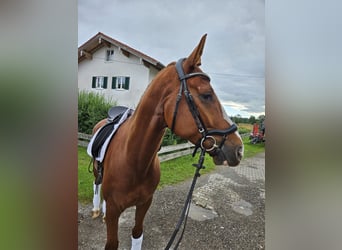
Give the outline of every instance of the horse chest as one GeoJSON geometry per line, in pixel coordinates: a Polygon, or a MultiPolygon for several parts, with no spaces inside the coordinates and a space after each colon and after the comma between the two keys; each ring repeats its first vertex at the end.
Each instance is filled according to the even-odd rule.
{"type": "Polygon", "coordinates": [[[105,175],[106,179],[105,177],[103,184],[103,194],[105,199],[108,199],[108,197],[113,197],[116,201],[120,201],[122,206],[130,206],[135,205],[138,203],[143,203],[151,197],[156,189],[159,182],[160,177],[160,173],[158,167],[157,169],[153,168],[154,169],[144,174],[124,174],[125,170],[118,175],[112,174],[114,175],[110,177],[105,175]]]}

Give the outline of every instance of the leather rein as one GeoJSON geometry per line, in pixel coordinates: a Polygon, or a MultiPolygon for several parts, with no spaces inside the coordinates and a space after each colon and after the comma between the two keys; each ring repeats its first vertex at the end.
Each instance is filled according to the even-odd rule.
{"type": "Polygon", "coordinates": [[[171,131],[174,132],[179,103],[181,99],[183,92],[190,111],[194,119],[197,126],[198,130],[202,137],[199,141],[195,146],[195,151],[194,149],[193,156],[194,156],[198,148],[200,148],[208,152],[215,150],[217,148],[221,148],[223,145],[228,135],[235,132],[237,128],[236,124],[232,124],[229,128],[221,130],[217,129],[209,130],[208,131],[202,119],[190,92],[188,89],[186,79],[199,76],[205,78],[210,82],[210,77],[206,73],[202,72],[197,72],[185,74],[183,70],[182,64],[185,59],[186,58],[182,58],[177,61],[176,65],[176,69],[179,77],[180,83],[180,88],[177,96],[175,108],[172,122],[171,131]],[[224,137],[219,146],[216,143],[216,139],[212,135],[218,135],[224,137]],[[209,148],[204,148],[204,143],[206,140],[210,140],[213,142],[213,146],[209,148]]]}

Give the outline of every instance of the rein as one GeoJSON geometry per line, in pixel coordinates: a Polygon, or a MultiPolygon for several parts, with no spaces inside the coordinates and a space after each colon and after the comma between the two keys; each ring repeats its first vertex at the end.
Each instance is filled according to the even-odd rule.
{"type": "Polygon", "coordinates": [[[186,225],[191,203],[192,197],[193,192],[196,184],[197,178],[200,177],[200,170],[205,168],[205,166],[203,166],[204,158],[206,152],[205,149],[202,149],[198,164],[193,164],[194,167],[196,167],[196,170],[186,199],[182,212],[175,229],[165,249],[166,250],[170,249],[176,237],[183,222],[184,220],[184,224],[182,232],[174,248],[175,249],[177,249],[181,241],[182,240],[186,225]]]}
{"type": "Polygon", "coordinates": [[[233,124],[228,128],[223,130],[215,129],[211,130],[207,130],[205,126],[191,94],[188,89],[186,79],[198,76],[203,77],[210,81],[210,77],[206,74],[202,72],[197,72],[185,74],[182,67],[182,62],[186,59],[184,58],[178,60],[176,64],[176,69],[179,77],[180,83],[180,88],[177,96],[171,129],[172,132],[174,132],[174,128],[176,121],[179,103],[181,99],[183,92],[190,111],[194,119],[197,126],[198,130],[202,137],[196,145],[194,151],[192,155],[194,156],[199,148],[201,148],[200,156],[197,164],[193,164],[196,168],[196,169],[185,203],[182,212],[175,229],[165,249],[166,250],[170,249],[178,233],[180,228],[184,221],[183,229],[181,234],[176,244],[174,249],[177,249],[183,237],[191,204],[192,196],[196,183],[198,177],[200,177],[200,170],[206,168],[203,165],[205,154],[207,152],[213,151],[217,148],[221,149],[228,135],[235,132],[237,130],[237,126],[233,124]],[[212,140],[213,146],[208,149],[204,147],[204,142],[207,140],[212,140]],[[215,137],[212,135],[217,135],[222,136],[222,140],[219,146],[218,144],[217,146],[215,137]]]}

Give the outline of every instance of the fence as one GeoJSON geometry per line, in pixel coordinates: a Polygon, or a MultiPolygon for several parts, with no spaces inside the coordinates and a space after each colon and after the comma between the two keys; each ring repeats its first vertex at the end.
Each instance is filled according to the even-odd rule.
{"type": "Polygon", "coordinates": [[[193,144],[189,142],[186,143],[174,145],[165,146],[160,149],[158,153],[159,158],[161,162],[173,159],[186,155],[191,154],[193,150],[194,144],[193,144]]]}
{"type": "Polygon", "coordinates": [[[87,147],[90,140],[92,136],[93,135],[90,135],[78,132],[78,146],[87,147]]]}
{"type": "MultiPolygon", "coordinates": [[[[173,145],[172,145],[161,147],[161,148],[158,153],[159,158],[161,162],[177,158],[186,155],[191,154],[193,150],[194,145],[189,142],[181,144],[173,145]]],[[[82,133],[78,133],[78,145],[86,148],[92,136],[87,134],[82,133]]]]}

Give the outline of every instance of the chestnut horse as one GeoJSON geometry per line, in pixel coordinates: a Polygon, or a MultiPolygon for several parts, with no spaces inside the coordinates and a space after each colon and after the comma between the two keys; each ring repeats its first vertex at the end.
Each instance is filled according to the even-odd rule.
{"type": "MultiPolygon", "coordinates": [[[[103,197],[106,202],[106,210],[105,219],[107,230],[107,241],[104,249],[118,249],[118,224],[120,215],[127,207],[136,206],[135,219],[135,225],[132,230],[132,249],[141,249],[143,234],[143,223],[145,215],[151,204],[152,198],[160,179],[160,163],[157,155],[166,127],[172,128],[175,134],[201,147],[206,149],[216,164],[228,163],[231,167],[238,165],[243,155],[243,144],[238,132],[232,129],[234,125],[226,115],[210,83],[210,78],[199,67],[201,63],[201,58],[206,38],[206,33],[201,39],[198,45],[186,59],[180,60],[177,64],[171,63],[157,74],[146,90],[132,116],[127,119],[118,129],[107,150],[103,163],[104,172],[102,186],[103,197]]],[[[103,120],[96,126],[95,130],[107,122],[103,120]]]]}

